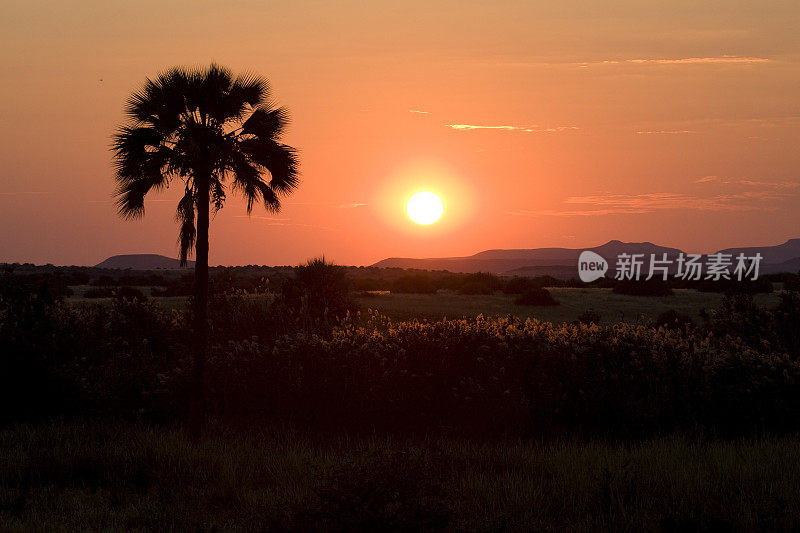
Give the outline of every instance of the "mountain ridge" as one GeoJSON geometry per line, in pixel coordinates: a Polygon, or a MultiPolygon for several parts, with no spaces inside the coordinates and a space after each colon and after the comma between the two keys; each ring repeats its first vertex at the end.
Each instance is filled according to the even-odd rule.
{"type": "Polygon", "coordinates": [[[194,261],[188,261],[186,267],[180,267],[180,260],[157,254],[120,254],[109,257],[95,266],[95,268],[123,269],[144,270],[158,270],[160,269],[169,270],[191,268],[194,266],[194,261]]]}
{"type": "MultiPolygon", "coordinates": [[[[412,258],[392,257],[377,262],[370,266],[386,268],[396,267],[471,273],[484,271],[498,274],[521,275],[525,272],[547,273],[548,268],[554,271],[551,275],[562,277],[571,269],[574,275],[576,271],[577,260],[581,252],[587,250],[597,253],[605,258],[613,268],[614,258],[622,253],[645,253],[645,265],[649,264],[649,254],[655,254],[659,257],[666,252],[668,259],[673,259],[683,251],[679,249],[658,245],[648,241],[640,242],[625,242],[614,239],[598,246],[583,248],[571,248],[555,247],[524,249],[493,249],[481,251],[469,256],[433,258],[412,258]]],[[[775,271],[773,267],[781,265],[791,268],[800,257],[800,238],[792,238],[781,244],[773,246],[755,246],[722,249],[715,253],[729,253],[735,255],[742,253],[749,256],[761,253],[764,272],[775,271]]]]}

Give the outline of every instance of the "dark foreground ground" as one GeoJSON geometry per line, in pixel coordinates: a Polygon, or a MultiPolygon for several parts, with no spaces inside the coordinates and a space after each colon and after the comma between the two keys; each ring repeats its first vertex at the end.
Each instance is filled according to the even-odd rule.
{"type": "Polygon", "coordinates": [[[0,530],[214,530],[449,531],[612,530],[616,531],[795,530],[800,527],[800,440],[794,436],[721,441],[674,436],[620,444],[602,441],[534,443],[521,441],[485,442],[445,438],[404,440],[390,438],[310,437],[295,433],[243,435],[212,427],[199,445],[189,443],[180,430],[121,424],[51,422],[13,427],[0,432],[0,530]]]}

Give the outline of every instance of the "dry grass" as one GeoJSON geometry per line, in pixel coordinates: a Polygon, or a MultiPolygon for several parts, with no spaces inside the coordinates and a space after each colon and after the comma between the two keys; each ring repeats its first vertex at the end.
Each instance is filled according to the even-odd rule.
{"type": "Polygon", "coordinates": [[[294,433],[243,435],[212,428],[201,445],[192,446],[178,429],[92,423],[53,423],[10,428],[0,432],[0,530],[148,529],[307,530],[434,530],[442,526],[454,531],[603,530],[709,530],[797,529],[800,525],[800,439],[789,437],[706,442],[677,436],[626,444],[599,441],[535,444],[519,442],[480,442],[456,439],[400,440],[388,438],[356,439],[339,436],[312,438],[294,433]]]}

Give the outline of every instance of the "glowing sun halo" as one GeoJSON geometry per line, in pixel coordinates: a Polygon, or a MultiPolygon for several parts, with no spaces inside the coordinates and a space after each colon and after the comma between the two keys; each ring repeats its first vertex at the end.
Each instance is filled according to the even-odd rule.
{"type": "Polygon", "coordinates": [[[418,224],[425,225],[431,224],[439,220],[443,212],[443,204],[441,199],[434,193],[426,191],[416,193],[409,198],[407,205],[407,212],[410,218],[418,224]]]}

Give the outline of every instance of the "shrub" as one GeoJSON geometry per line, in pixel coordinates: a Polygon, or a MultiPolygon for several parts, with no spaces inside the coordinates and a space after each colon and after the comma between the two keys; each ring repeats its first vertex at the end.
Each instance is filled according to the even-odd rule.
{"type": "Polygon", "coordinates": [[[83,297],[89,299],[106,298],[129,299],[127,300],[137,299],[142,301],[147,299],[146,295],[139,289],[129,286],[123,286],[121,287],[101,287],[89,289],[84,293],[83,297]]]}
{"type": "Polygon", "coordinates": [[[351,283],[344,268],[329,262],[323,257],[308,261],[308,263],[294,268],[296,280],[288,280],[282,284],[278,304],[320,325],[330,324],[350,313],[355,312],[358,307],[351,294],[351,283]]]}
{"type": "Polygon", "coordinates": [[[528,289],[519,297],[514,301],[515,305],[542,306],[550,306],[559,305],[559,302],[555,300],[547,289],[541,288],[528,289]]]}
{"type": "Polygon", "coordinates": [[[539,286],[531,278],[523,277],[517,277],[515,276],[509,280],[504,284],[502,289],[505,294],[521,294],[529,290],[539,286]]]}
{"type": "Polygon", "coordinates": [[[503,287],[503,282],[495,275],[488,273],[479,272],[479,273],[470,274],[462,278],[458,286],[458,291],[462,294],[474,295],[483,294],[491,294],[503,287]]]}
{"type": "Polygon", "coordinates": [[[436,293],[438,288],[436,283],[430,276],[423,274],[414,274],[397,278],[391,285],[391,292],[396,293],[408,293],[431,294],[436,293]]]}

